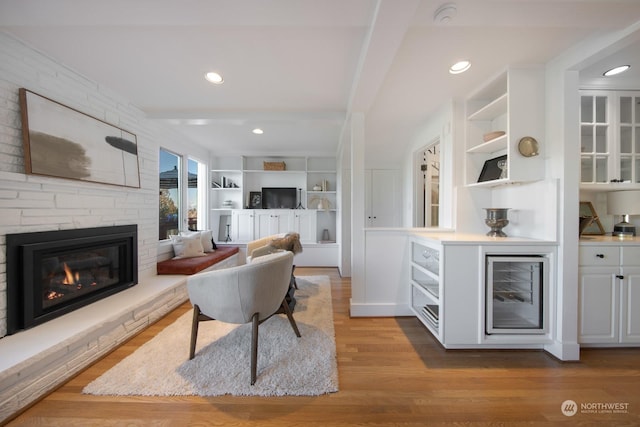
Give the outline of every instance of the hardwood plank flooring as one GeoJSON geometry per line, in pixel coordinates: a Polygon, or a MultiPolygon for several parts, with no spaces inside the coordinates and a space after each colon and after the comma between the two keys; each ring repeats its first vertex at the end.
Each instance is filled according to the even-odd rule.
{"type": "Polygon", "coordinates": [[[580,362],[562,362],[541,351],[473,351],[445,350],[415,318],[349,318],[350,280],[341,278],[336,269],[297,268],[296,275],[329,275],[331,280],[340,387],[337,393],[316,397],[137,397],[91,396],[81,394],[82,388],[136,349],[191,307],[186,303],[84,371],[10,422],[10,426],[309,426],[343,426],[508,425],[599,425],[640,426],[640,349],[583,349],[580,362]],[[561,405],[566,399],[577,402],[577,414],[571,417],[562,414],[561,405]],[[599,406],[618,403],[619,410],[608,410],[599,406]],[[585,403],[593,413],[586,413],[585,403]]]}

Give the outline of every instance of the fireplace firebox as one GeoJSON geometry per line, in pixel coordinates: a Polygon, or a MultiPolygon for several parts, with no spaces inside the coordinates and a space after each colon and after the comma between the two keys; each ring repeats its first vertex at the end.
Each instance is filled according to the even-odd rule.
{"type": "Polygon", "coordinates": [[[7,333],[11,334],[43,323],[137,284],[137,225],[120,226],[15,234],[7,234],[7,333]]]}

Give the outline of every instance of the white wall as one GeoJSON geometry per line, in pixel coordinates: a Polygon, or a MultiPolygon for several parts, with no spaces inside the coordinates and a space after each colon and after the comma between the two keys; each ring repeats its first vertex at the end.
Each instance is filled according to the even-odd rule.
{"type": "Polygon", "coordinates": [[[402,221],[403,227],[413,227],[413,218],[415,198],[414,165],[414,153],[436,139],[440,140],[441,158],[440,227],[453,229],[455,222],[454,214],[455,208],[454,193],[453,189],[456,184],[455,177],[462,173],[461,153],[456,153],[456,103],[452,100],[445,104],[416,132],[404,156],[402,183],[403,193],[403,216],[402,221]],[[454,156],[459,156],[458,161],[454,162],[454,156]]]}
{"type": "Polygon", "coordinates": [[[4,247],[6,234],[129,224],[138,224],[138,249],[139,280],[155,274],[158,239],[158,152],[160,145],[171,147],[178,142],[185,146],[184,139],[172,134],[170,130],[145,119],[143,113],[123,97],[67,68],[8,35],[0,34],[0,248],[0,338],[6,334],[6,260],[4,247]],[[136,134],[137,138],[141,185],[139,189],[30,175],[24,173],[21,125],[18,91],[21,86],[25,88],[136,134]]]}

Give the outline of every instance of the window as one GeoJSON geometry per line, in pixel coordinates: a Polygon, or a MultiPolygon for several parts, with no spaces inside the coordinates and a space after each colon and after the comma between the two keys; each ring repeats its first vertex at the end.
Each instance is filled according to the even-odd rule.
{"type": "Polygon", "coordinates": [[[206,198],[206,165],[193,159],[188,158],[188,183],[187,202],[188,210],[187,214],[188,222],[188,229],[193,231],[205,229],[206,214],[204,210],[204,206],[206,198]]]}
{"type": "Polygon", "coordinates": [[[182,187],[181,182],[181,157],[163,149],[160,149],[159,164],[159,189],[159,240],[164,240],[168,239],[170,235],[178,234],[180,221],[181,191],[182,187]]]}

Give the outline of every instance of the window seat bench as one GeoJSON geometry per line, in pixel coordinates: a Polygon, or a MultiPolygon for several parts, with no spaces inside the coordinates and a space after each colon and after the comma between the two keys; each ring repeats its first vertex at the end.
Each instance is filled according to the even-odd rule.
{"type": "Polygon", "coordinates": [[[190,275],[195,273],[229,267],[238,265],[238,258],[239,248],[234,246],[220,246],[213,252],[207,253],[205,256],[165,260],[157,263],[157,275],[190,275]]]}

